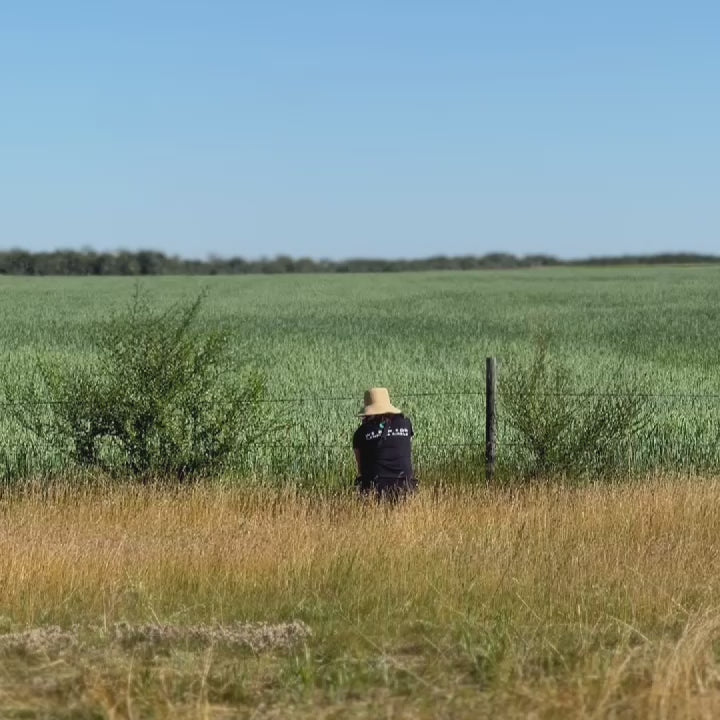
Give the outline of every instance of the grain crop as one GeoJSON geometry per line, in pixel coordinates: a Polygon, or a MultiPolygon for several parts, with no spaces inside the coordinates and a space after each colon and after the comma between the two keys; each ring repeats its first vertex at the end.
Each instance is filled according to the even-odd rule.
{"type": "MultiPolygon", "coordinates": [[[[720,375],[717,371],[717,336],[720,323],[720,268],[713,267],[542,268],[522,271],[447,272],[337,276],[159,277],[143,279],[143,287],[159,307],[194,296],[204,287],[210,292],[203,313],[203,326],[228,333],[237,367],[249,364],[266,373],[271,401],[264,408],[282,430],[253,445],[234,474],[267,484],[346,485],[354,478],[349,444],[363,390],[374,385],[388,386],[396,403],[412,417],[417,431],[415,450],[419,476],[432,483],[463,477],[473,482],[482,476],[484,429],[484,358],[491,355],[498,357],[500,398],[498,462],[512,471],[518,466],[517,440],[502,413],[503,372],[509,372],[513,362],[530,356],[538,332],[549,337],[552,354],[566,364],[578,391],[597,390],[598,379],[623,373],[644,379],[641,390],[655,395],[657,425],[632,448],[623,461],[625,474],[665,471],[710,472],[720,464],[720,375]]],[[[92,354],[98,325],[130,302],[134,278],[9,278],[0,278],[2,371],[10,383],[27,381],[37,356],[79,366],[92,354]]],[[[3,432],[0,436],[0,475],[9,478],[76,473],[60,451],[12,424],[7,407],[0,406],[3,432]]]]}

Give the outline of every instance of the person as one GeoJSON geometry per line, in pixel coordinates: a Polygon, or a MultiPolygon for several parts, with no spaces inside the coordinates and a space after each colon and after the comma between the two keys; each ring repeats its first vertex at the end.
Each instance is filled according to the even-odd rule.
{"type": "Polygon", "coordinates": [[[417,482],[413,472],[411,442],[414,432],[411,420],[390,402],[389,391],[385,388],[373,388],[364,393],[364,405],[359,414],[363,421],[353,435],[353,446],[357,464],[358,476],[355,484],[362,495],[395,501],[416,490],[417,482]]]}

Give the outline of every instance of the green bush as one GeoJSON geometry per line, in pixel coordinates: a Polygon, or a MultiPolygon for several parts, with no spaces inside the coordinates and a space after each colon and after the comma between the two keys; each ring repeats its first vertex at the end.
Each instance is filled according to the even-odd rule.
{"type": "Polygon", "coordinates": [[[627,468],[626,460],[633,441],[650,430],[655,416],[654,401],[647,391],[647,384],[643,378],[625,373],[623,367],[611,374],[598,370],[598,376],[592,385],[579,386],[571,368],[556,357],[549,355],[547,338],[540,338],[529,361],[510,363],[501,375],[500,395],[502,412],[512,437],[520,448],[526,464],[521,469],[529,476],[563,475],[568,476],[607,475],[627,468]]]}
{"type": "Polygon", "coordinates": [[[266,391],[264,378],[255,371],[234,371],[226,335],[204,331],[199,322],[204,293],[191,302],[176,304],[162,311],[153,308],[138,287],[127,311],[114,315],[98,329],[94,358],[77,367],[39,357],[34,386],[10,393],[15,419],[40,439],[68,453],[77,465],[140,477],[195,477],[215,473],[229,466],[246,447],[269,429],[258,406],[266,391]]]}

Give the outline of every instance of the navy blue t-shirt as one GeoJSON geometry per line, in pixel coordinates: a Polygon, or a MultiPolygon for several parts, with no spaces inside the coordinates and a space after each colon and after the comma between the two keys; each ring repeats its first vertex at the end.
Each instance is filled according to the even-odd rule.
{"type": "Polygon", "coordinates": [[[414,434],[412,425],[409,419],[402,415],[395,415],[388,418],[370,419],[362,424],[355,432],[353,438],[353,447],[360,451],[360,466],[361,476],[369,480],[376,478],[393,479],[404,477],[409,480],[414,477],[411,456],[411,439],[414,434]]]}

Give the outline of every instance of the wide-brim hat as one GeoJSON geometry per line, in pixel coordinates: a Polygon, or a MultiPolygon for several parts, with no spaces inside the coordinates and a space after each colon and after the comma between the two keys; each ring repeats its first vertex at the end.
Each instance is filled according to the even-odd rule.
{"type": "Polygon", "coordinates": [[[360,416],[382,415],[393,414],[402,414],[402,411],[391,404],[388,390],[385,388],[372,388],[364,393],[364,406],[359,413],[360,416]]]}

